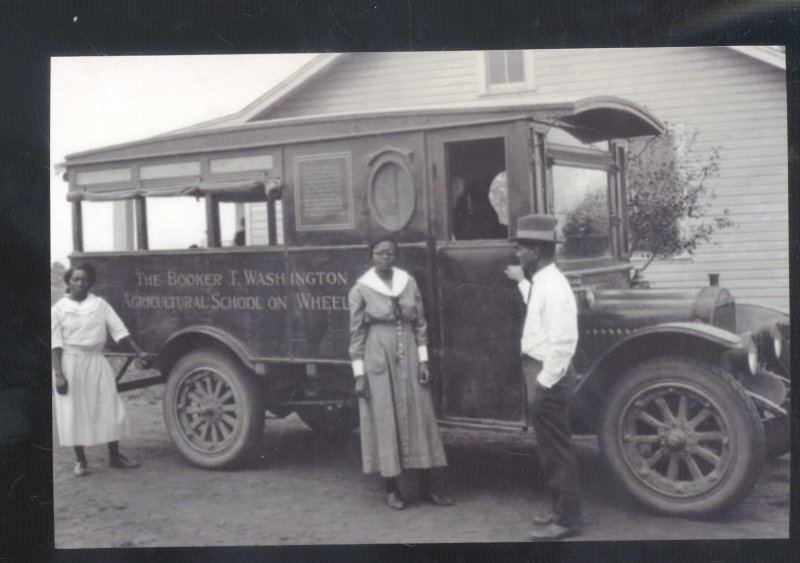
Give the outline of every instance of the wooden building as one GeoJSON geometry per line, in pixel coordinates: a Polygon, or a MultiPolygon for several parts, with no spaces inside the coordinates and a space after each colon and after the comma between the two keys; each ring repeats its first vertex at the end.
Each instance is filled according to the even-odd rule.
{"type": "MultiPolygon", "coordinates": [[[[678,130],[698,132],[697,148],[720,147],[720,173],[706,185],[717,195],[711,202],[712,214],[727,209],[736,227],[715,234],[713,243],[701,247],[695,254],[652,263],[646,277],[662,288],[687,288],[707,285],[709,272],[721,274],[721,282],[742,302],[789,310],[788,180],[787,112],[785,58],[779,49],[767,47],[695,47],[685,48],[510,51],[476,52],[472,51],[323,54],[239,112],[182,130],[200,132],[258,121],[306,117],[311,118],[374,111],[450,108],[496,107],[514,103],[558,101],[598,95],[618,96],[638,103],[678,130]]],[[[266,226],[250,220],[247,234],[253,241],[265,237],[266,226]]]]}

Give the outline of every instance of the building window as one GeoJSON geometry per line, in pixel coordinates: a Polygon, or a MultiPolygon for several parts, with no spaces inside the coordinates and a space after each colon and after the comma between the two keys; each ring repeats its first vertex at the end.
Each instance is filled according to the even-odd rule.
{"type": "Polygon", "coordinates": [[[533,52],[529,50],[498,50],[479,53],[478,62],[479,90],[481,94],[487,94],[533,90],[535,86],[533,67],[533,52]]]}

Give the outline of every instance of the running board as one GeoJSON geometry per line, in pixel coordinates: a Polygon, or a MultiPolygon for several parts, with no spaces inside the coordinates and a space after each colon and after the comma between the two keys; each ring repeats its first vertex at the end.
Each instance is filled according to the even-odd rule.
{"type": "Polygon", "coordinates": [[[490,419],[479,419],[455,417],[440,418],[438,422],[441,427],[448,428],[466,428],[490,430],[503,431],[510,431],[519,433],[528,430],[522,423],[517,423],[506,421],[502,421],[490,419]]]}

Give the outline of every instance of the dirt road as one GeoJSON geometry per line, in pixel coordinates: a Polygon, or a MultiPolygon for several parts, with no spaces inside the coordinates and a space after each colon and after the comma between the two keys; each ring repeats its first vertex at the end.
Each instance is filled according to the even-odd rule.
{"type": "MultiPolygon", "coordinates": [[[[499,433],[487,434],[449,430],[443,432],[450,465],[443,478],[443,488],[457,500],[457,507],[445,508],[414,504],[399,513],[385,506],[379,478],[361,474],[358,433],[336,442],[316,435],[293,416],[281,421],[269,420],[256,465],[237,472],[199,470],[185,463],[169,440],[161,415],[161,385],[125,394],[132,425],[132,437],[122,443],[122,451],[140,460],[142,468],[126,471],[109,469],[104,447],[88,448],[91,476],[76,479],[72,474],[74,461],[71,449],[59,447],[54,454],[55,543],[57,548],[111,547],[395,543],[510,542],[525,541],[530,514],[547,506],[547,496],[539,480],[534,444],[531,437],[499,433]]],[[[768,463],[755,491],[736,509],[719,520],[702,522],[656,516],[643,512],[614,487],[600,460],[593,440],[581,440],[578,447],[585,498],[585,530],[579,540],[787,538],[789,531],[789,456],[768,463]]],[[[413,494],[413,482],[404,484],[413,494]]]]}

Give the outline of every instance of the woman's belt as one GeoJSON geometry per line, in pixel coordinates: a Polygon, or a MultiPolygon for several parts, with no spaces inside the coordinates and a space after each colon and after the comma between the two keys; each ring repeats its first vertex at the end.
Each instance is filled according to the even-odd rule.
{"type": "MultiPolygon", "coordinates": [[[[398,323],[398,319],[387,320],[379,319],[371,319],[369,320],[365,320],[366,324],[371,325],[385,325],[396,326],[398,323]]],[[[402,324],[406,325],[411,325],[411,321],[407,320],[401,320],[402,324]]]]}
{"type": "Polygon", "coordinates": [[[102,354],[104,346],[86,346],[72,345],[64,344],[62,348],[64,353],[70,354],[102,354]]]}

